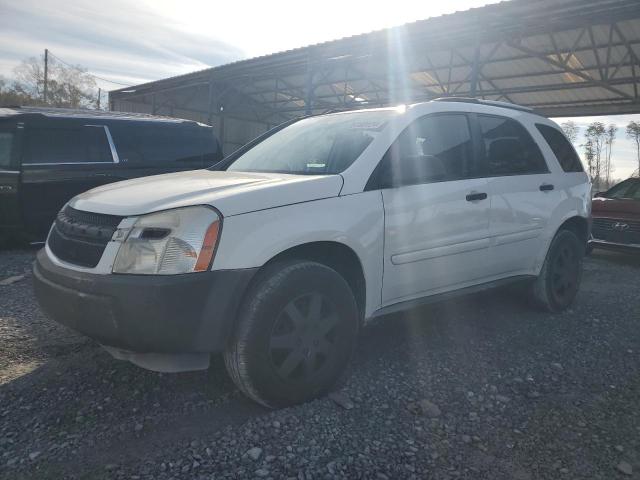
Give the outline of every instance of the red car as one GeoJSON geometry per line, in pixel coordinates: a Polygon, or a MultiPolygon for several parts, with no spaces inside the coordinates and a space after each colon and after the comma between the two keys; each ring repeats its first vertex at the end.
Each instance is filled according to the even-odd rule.
{"type": "Polygon", "coordinates": [[[629,251],[634,250],[640,252],[640,178],[629,178],[605,192],[597,193],[592,203],[592,215],[593,219],[592,230],[592,236],[589,243],[589,248],[602,248],[629,251]]]}

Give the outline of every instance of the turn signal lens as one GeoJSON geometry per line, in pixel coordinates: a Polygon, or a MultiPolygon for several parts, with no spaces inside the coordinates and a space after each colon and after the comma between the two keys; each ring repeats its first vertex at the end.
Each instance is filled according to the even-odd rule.
{"type": "Polygon", "coordinates": [[[195,272],[207,271],[213,259],[219,235],[219,221],[215,221],[207,229],[194,270],[195,272]]]}

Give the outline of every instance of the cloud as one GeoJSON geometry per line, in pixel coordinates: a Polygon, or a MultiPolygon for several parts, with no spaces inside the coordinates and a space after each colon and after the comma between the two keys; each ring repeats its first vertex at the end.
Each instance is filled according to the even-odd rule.
{"type": "Polygon", "coordinates": [[[55,55],[70,63],[84,65],[91,73],[124,83],[136,83],[163,78],[234,61],[246,57],[243,51],[211,35],[191,32],[168,17],[140,7],[138,3],[116,0],[101,2],[86,0],[49,0],[45,2],[34,0],[0,0],[0,74],[11,77],[14,66],[24,58],[39,55],[48,47],[55,55]]]}

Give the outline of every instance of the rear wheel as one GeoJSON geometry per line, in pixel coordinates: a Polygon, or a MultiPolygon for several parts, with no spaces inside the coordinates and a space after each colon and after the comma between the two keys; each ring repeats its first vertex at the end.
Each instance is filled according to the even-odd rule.
{"type": "Polygon", "coordinates": [[[532,296],[536,304],[546,310],[553,312],[560,312],[569,307],[574,300],[578,290],[582,274],[582,264],[585,251],[585,246],[571,230],[560,230],[553,239],[540,274],[532,286],[532,296]]]}
{"type": "Polygon", "coordinates": [[[252,399],[268,407],[280,407],[304,402],[324,394],[338,381],[350,359],[358,332],[358,309],[349,285],[337,272],[324,265],[308,261],[289,261],[272,265],[263,272],[249,293],[240,313],[235,333],[225,353],[225,364],[235,384],[252,399]]]}

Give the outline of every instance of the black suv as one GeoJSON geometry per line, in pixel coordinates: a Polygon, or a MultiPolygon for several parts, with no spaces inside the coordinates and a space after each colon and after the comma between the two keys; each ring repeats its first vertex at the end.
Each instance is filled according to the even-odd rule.
{"type": "Polygon", "coordinates": [[[222,159],[222,151],[212,127],[192,121],[130,113],[28,107],[0,108],[0,239],[9,232],[18,231],[27,232],[32,240],[43,240],[56,215],[67,201],[79,193],[104,184],[137,177],[209,167],[222,159]]]}

